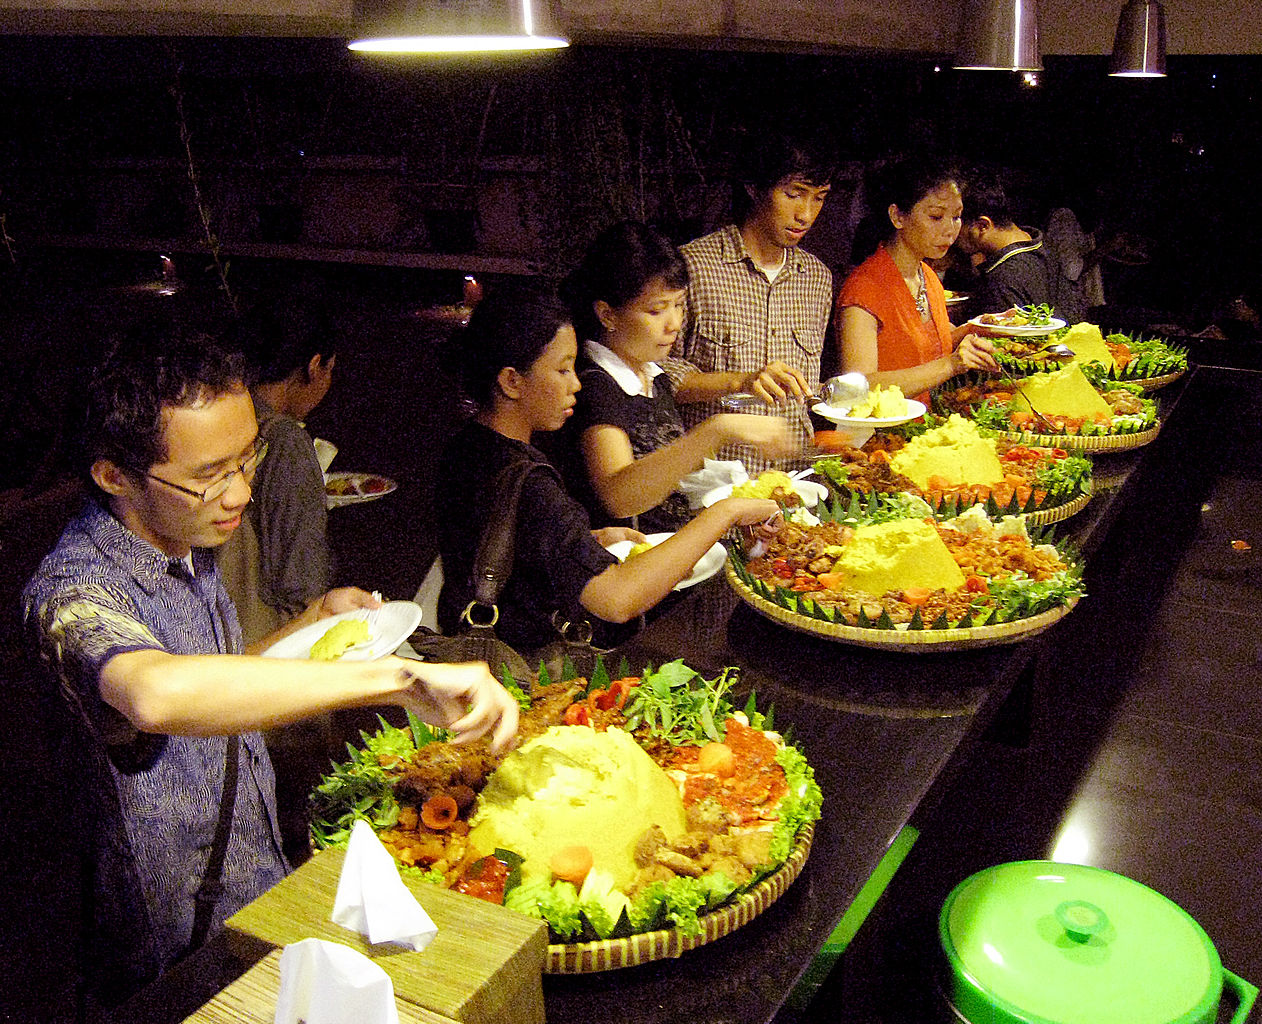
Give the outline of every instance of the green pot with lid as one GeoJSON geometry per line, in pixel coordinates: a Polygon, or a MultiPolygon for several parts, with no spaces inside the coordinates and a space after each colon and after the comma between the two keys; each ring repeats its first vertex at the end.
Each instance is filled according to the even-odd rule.
{"type": "Polygon", "coordinates": [[[1223,967],[1215,947],[1200,925],[1175,903],[1139,882],[1100,868],[1047,861],[1019,861],[987,868],[957,884],[945,901],[939,917],[939,939],[946,958],[943,991],[959,1019],[976,1024],[1215,1024],[1224,986],[1234,991],[1238,1007],[1231,1024],[1244,1023],[1259,990],[1223,967]]]}

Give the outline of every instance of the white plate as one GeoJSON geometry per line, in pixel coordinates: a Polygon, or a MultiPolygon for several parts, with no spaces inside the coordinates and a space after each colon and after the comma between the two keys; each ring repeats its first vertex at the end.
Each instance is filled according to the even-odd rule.
{"type": "Polygon", "coordinates": [[[926,405],[913,399],[907,399],[908,410],[905,415],[887,418],[859,417],[849,417],[849,407],[832,407],[819,402],[812,407],[812,411],[824,418],[844,427],[869,428],[898,425],[919,418],[926,413],[926,405]]]}
{"type": "Polygon", "coordinates": [[[398,485],[395,481],[379,474],[341,471],[325,474],[326,496],[326,505],[329,509],[375,500],[396,490],[398,485]],[[354,490],[347,494],[334,494],[327,491],[328,484],[336,480],[347,480],[354,490]],[[378,490],[369,491],[362,489],[372,481],[380,481],[383,486],[378,490]]]}
{"type": "Polygon", "coordinates": [[[1053,317],[1048,324],[1039,326],[1028,325],[1022,326],[1007,326],[985,323],[980,316],[968,320],[969,324],[994,334],[1004,336],[1019,337],[1048,335],[1065,327],[1066,321],[1053,317]]]}
{"type": "MultiPolygon", "coordinates": [[[[827,487],[816,482],[799,479],[795,479],[792,483],[794,490],[798,495],[803,505],[808,508],[813,508],[828,495],[827,487]]],[[[708,492],[701,498],[703,507],[708,507],[719,501],[731,496],[734,489],[734,484],[726,484],[708,492]]]]}
{"type": "MultiPolygon", "coordinates": [[[[674,590],[678,591],[690,587],[715,575],[726,561],[727,553],[722,544],[716,542],[701,558],[694,566],[690,575],[675,585],[674,590]]],[[[620,561],[624,561],[636,543],[625,539],[608,546],[607,550],[620,561]]],[[[670,532],[648,534],[645,539],[654,546],[673,536],[670,532]]]]}
{"type": "Polygon", "coordinates": [[[308,660],[312,645],[337,622],[353,618],[366,619],[370,622],[371,639],[368,645],[348,650],[339,661],[371,661],[393,653],[415,630],[422,616],[422,608],[411,601],[393,601],[385,603],[377,610],[360,609],[324,618],[281,639],[263,652],[263,657],[308,660]]]}

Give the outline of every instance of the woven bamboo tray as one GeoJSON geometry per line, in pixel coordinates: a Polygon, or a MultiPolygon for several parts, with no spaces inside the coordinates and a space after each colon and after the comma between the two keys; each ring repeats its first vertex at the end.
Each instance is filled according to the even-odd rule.
{"type": "Polygon", "coordinates": [[[1080,452],[1098,452],[1125,451],[1144,446],[1156,438],[1160,430],[1159,420],[1154,426],[1144,431],[1132,433],[1099,435],[1039,434],[1026,431],[999,431],[997,436],[1022,444],[1038,447],[1057,447],[1067,451],[1080,452]]]}
{"type": "Polygon", "coordinates": [[[786,861],[779,869],[733,903],[700,917],[703,932],[695,936],[684,935],[679,929],[666,929],[614,939],[572,944],[549,944],[545,972],[560,974],[591,973],[634,966],[656,960],[679,957],[685,952],[725,936],[762,913],[783,894],[800,873],[808,856],[813,835],[813,825],[808,825],[799,832],[797,840],[786,861]]]}
{"type": "Polygon", "coordinates": [[[781,607],[758,594],[738,577],[730,560],[725,568],[728,582],[744,601],[765,617],[799,631],[828,639],[860,646],[909,653],[930,653],[962,650],[1021,642],[1043,632],[1069,613],[1077,603],[1077,597],[1063,605],[1037,615],[1002,623],[962,628],[909,630],[905,629],[881,629],[821,621],[781,607]]]}
{"type": "MultiPolygon", "coordinates": [[[[283,951],[278,949],[271,952],[237,980],[225,988],[185,1020],[183,1024],[273,1024],[280,987],[280,959],[283,951]]],[[[399,1024],[459,1024],[452,1018],[415,1006],[396,998],[399,1024]]]]}
{"type": "Polygon", "coordinates": [[[1123,382],[1139,385],[1145,392],[1154,391],[1169,384],[1178,379],[1186,373],[1186,369],[1181,369],[1167,374],[1146,378],[1127,379],[1123,382]]]}

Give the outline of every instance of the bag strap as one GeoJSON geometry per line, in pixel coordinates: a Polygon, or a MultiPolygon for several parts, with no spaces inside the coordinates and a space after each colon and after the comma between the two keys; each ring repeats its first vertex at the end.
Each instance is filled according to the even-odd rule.
{"type": "Polygon", "coordinates": [[[201,947],[209,932],[215,907],[223,892],[222,872],[231,830],[239,773],[240,736],[228,736],[225,760],[224,781],[218,819],[209,857],[202,880],[194,896],[195,910],[190,949],[201,947]]]}
{"type": "Polygon", "coordinates": [[[560,482],[559,474],[549,463],[527,458],[522,458],[504,467],[497,476],[492,490],[500,507],[499,514],[490,518],[483,530],[473,565],[473,602],[494,609],[501,593],[512,573],[515,553],[515,540],[521,491],[528,476],[537,468],[549,472],[560,482]]]}

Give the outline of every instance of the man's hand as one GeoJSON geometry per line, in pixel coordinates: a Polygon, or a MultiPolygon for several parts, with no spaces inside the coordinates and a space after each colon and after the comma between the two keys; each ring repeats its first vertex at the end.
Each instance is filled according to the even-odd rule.
{"type": "Polygon", "coordinates": [[[778,361],[773,361],[760,370],[749,374],[745,379],[742,386],[744,390],[761,398],[770,405],[791,397],[795,398],[808,396],[811,392],[811,388],[800,372],[795,368],[778,361]]]}
{"type": "Polygon", "coordinates": [[[382,601],[379,593],[369,593],[357,587],[341,587],[327,592],[314,603],[316,620],[330,616],[360,609],[375,609],[381,607],[382,601]]]}
{"type": "Polygon", "coordinates": [[[724,413],[713,417],[726,443],[746,444],[754,447],[768,458],[775,459],[785,458],[796,453],[800,447],[800,443],[782,417],[748,413],[724,413]]]}
{"type": "Polygon", "coordinates": [[[399,671],[408,673],[414,681],[398,696],[398,703],[429,724],[449,730],[453,743],[466,743],[492,731],[491,751],[496,754],[507,750],[517,733],[519,714],[517,702],[492,676],[486,663],[434,664],[398,658],[399,671]]]}

